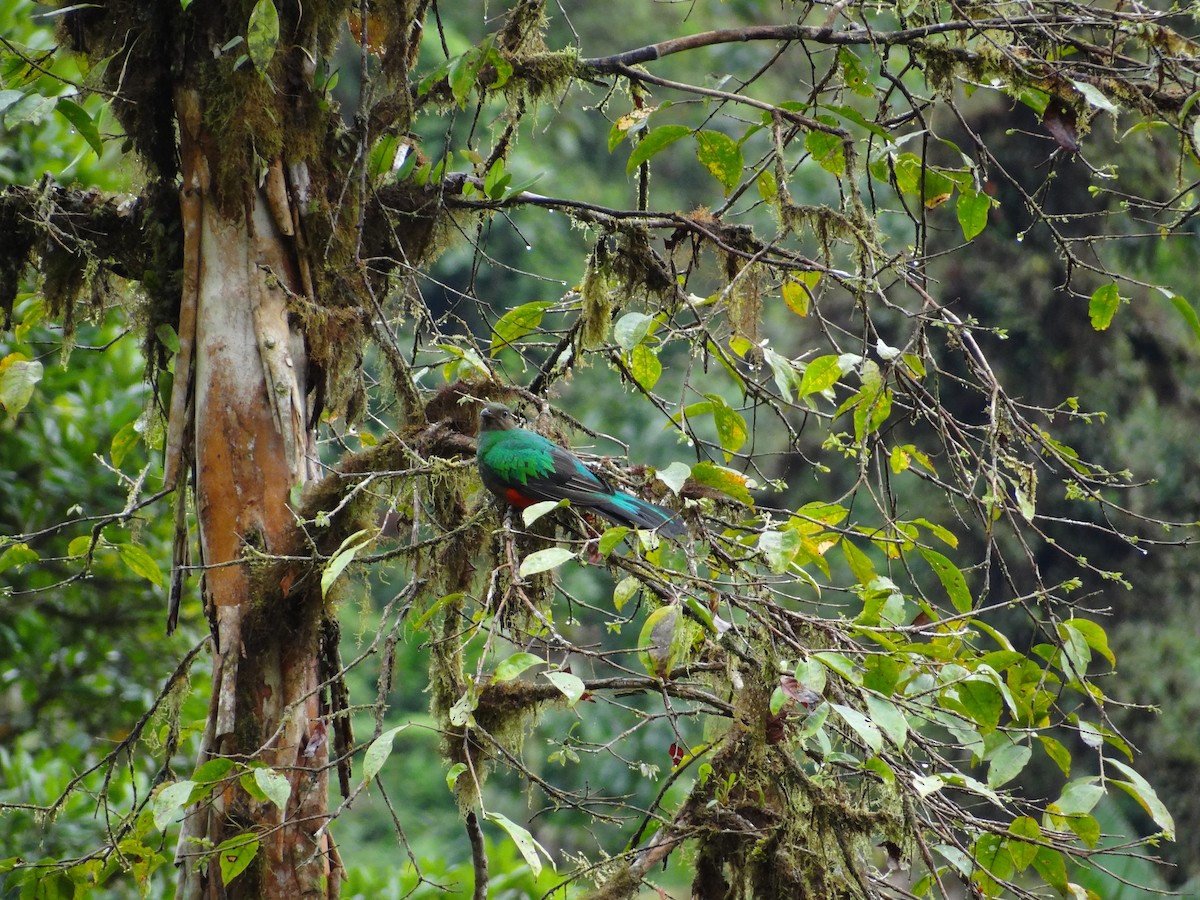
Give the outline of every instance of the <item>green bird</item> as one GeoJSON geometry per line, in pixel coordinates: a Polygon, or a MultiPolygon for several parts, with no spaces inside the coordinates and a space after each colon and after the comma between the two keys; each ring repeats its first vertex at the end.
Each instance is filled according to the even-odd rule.
{"type": "Polygon", "coordinates": [[[480,432],[477,451],[477,464],[483,485],[500,499],[521,510],[537,502],[568,499],[573,507],[589,509],[615,523],[641,529],[655,530],[667,536],[681,536],[685,529],[677,513],[615,489],[605,480],[592,472],[571,452],[540,435],[520,427],[513,412],[502,404],[489,404],[480,412],[480,432]]]}

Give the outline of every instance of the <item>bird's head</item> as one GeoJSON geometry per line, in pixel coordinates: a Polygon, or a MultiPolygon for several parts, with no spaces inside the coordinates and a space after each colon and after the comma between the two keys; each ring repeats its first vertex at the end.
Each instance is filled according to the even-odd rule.
{"type": "Polygon", "coordinates": [[[500,431],[513,429],[519,427],[516,416],[511,409],[501,404],[492,403],[485,406],[480,413],[480,430],[484,432],[489,431],[500,431]]]}

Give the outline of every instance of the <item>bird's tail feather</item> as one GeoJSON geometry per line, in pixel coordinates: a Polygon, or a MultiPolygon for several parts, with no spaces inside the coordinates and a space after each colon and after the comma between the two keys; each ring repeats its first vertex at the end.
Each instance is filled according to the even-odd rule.
{"type": "Polygon", "coordinates": [[[661,535],[678,536],[684,534],[685,528],[678,514],[666,508],[649,503],[633,496],[622,492],[616,492],[593,506],[595,511],[616,523],[637,528],[657,530],[661,535]]]}

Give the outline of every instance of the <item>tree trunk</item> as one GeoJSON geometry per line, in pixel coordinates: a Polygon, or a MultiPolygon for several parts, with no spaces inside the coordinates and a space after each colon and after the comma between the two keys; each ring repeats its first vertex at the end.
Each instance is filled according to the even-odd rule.
{"type": "Polygon", "coordinates": [[[220,756],[265,762],[291,784],[286,809],[251,796],[233,779],[210,802],[190,809],[179,844],[179,898],[288,898],[336,896],[340,874],[332,845],[322,828],[326,820],[328,750],[320,717],[321,593],[305,584],[295,588],[290,570],[269,560],[305,550],[290,507],[292,489],[312,478],[316,456],[307,403],[307,364],[304,339],[289,319],[288,297],[311,294],[280,160],[275,161],[263,187],[252,189],[234,211],[214,198],[214,137],[205,131],[200,94],[183,88],[175,94],[180,133],[185,254],[175,393],[168,433],[168,475],[181,484],[187,469],[170,456],[174,446],[194,460],[196,512],[203,565],[203,596],[215,643],[212,700],[199,762],[220,756]],[[255,862],[224,885],[221,861],[204,850],[244,833],[260,840],[255,862]],[[193,389],[185,392],[189,367],[193,389]],[[190,454],[187,435],[195,435],[190,454]]]}

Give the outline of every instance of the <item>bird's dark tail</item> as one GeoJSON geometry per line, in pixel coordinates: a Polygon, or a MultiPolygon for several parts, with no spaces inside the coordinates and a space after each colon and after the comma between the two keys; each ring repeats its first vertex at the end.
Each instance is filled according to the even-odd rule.
{"type": "Polygon", "coordinates": [[[685,527],[678,513],[616,490],[612,495],[598,499],[591,507],[601,515],[616,523],[636,528],[655,530],[662,535],[677,537],[685,533],[685,527]]]}

